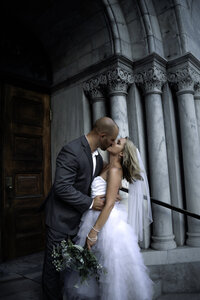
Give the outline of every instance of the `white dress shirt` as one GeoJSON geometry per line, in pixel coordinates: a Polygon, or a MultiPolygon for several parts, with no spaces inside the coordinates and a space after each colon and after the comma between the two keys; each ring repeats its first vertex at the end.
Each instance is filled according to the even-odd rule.
{"type": "Polygon", "coordinates": [[[96,156],[98,155],[98,151],[96,150],[92,153],[93,167],[93,175],[94,175],[96,167],[96,156]]]}
{"type": "MultiPolygon", "coordinates": [[[[94,175],[96,167],[96,156],[98,155],[98,151],[96,150],[93,152],[92,153],[93,167],[93,175],[94,175]]],[[[91,209],[92,209],[94,200],[93,200],[90,207],[88,208],[91,209]]],[[[86,135],[85,136],[86,140],[87,139],[89,145],[89,142],[86,135]]]]}
{"type": "MultiPolygon", "coordinates": [[[[96,150],[92,153],[93,167],[93,175],[94,175],[96,167],[96,156],[98,155],[98,151],[96,150]]],[[[92,209],[94,200],[93,199],[91,206],[90,205],[89,209],[92,209]]]]}

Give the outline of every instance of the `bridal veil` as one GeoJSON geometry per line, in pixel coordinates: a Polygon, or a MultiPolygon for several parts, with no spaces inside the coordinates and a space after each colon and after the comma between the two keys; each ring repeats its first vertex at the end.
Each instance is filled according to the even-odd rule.
{"type": "Polygon", "coordinates": [[[128,223],[132,226],[134,230],[136,235],[138,236],[138,240],[141,241],[143,240],[143,232],[146,227],[149,226],[152,221],[152,215],[150,198],[149,187],[148,181],[144,165],[141,158],[140,153],[137,148],[137,155],[139,164],[141,171],[141,175],[143,178],[143,180],[137,180],[130,184],[129,185],[128,208],[128,223]]]}

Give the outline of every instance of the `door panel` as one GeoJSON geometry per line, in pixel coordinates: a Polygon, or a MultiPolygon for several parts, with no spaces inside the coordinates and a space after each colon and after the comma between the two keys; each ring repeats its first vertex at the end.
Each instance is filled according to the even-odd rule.
{"type": "Polygon", "coordinates": [[[4,181],[3,200],[3,257],[6,259],[28,254],[42,249],[44,244],[44,229],[43,214],[37,211],[49,191],[51,184],[50,151],[50,132],[49,109],[49,96],[31,91],[7,85],[5,86],[4,101],[4,138],[3,143],[4,147],[3,152],[3,177],[4,181]]]}

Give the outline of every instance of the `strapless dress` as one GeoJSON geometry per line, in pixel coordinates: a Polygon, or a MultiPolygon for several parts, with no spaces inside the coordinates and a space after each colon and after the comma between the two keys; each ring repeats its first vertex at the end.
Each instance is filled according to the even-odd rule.
{"type": "MultiPolygon", "coordinates": [[[[92,278],[85,284],[79,284],[79,288],[75,288],[74,285],[77,284],[77,274],[70,273],[70,276],[66,276],[65,284],[66,294],[66,299],[97,300],[151,300],[153,295],[153,283],[148,274],[148,270],[144,264],[138,243],[138,239],[134,232],[133,228],[127,223],[127,212],[125,206],[119,202],[116,202],[107,221],[99,233],[97,242],[92,248],[92,250],[98,258],[99,263],[103,265],[107,272],[102,274],[98,284],[94,278],[92,278]]],[[[86,237],[99,216],[100,212],[92,210],[89,210],[83,214],[77,236],[76,243],[82,246],[85,246],[86,237]]],[[[107,183],[101,176],[97,176],[93,181],[91,187],[91,194],[92,198],[98,195],[106,194],[107,183]]]]}

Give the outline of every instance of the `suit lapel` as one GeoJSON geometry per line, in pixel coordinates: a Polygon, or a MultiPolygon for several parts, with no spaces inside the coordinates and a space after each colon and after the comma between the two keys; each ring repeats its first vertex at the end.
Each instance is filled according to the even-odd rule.
{"type": "Polygon", "coordinates": [[[96,157],[97,162],[96,160],[96,167],[95,172],[93,177],[93,163],[92,158],[91,149],[87,140],[85,136],[82,136],[81,139],[83,147],[88,159],[90,167],[91,180],[92,182],[92,179],[98,175],[101,170],[103,166],[102,158],[100,154],[99,153],[96,157]]]}

